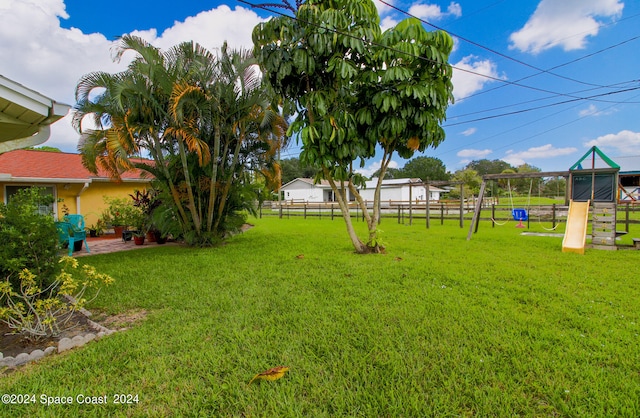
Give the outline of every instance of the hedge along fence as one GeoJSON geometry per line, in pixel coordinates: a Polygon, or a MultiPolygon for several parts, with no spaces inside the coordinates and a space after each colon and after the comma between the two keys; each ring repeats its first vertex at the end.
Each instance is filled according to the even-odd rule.
{"type": "MultiPolygon", "coordinates": [[[[442,225],[446,221],[458,221],[462,229],[466,220],[470,221],[473,214],[475,202],[472,198],[464,201],[452,200],[432,201],[427,205],[425,201],[410,202],[406,201],[387,201],[381,202],[381,222],[385,219],[394,219],[401,224],[412,224],[419,221],[424,222],[428,229],[434,221],[442,225]]],[[[281,219],[295,217],[326,219],[341,219],[342,215],[337,202],[273,201],[266,201],[259,209],[259,217],[273,216],[281,219]]],[[[568,206],[555,204],[545,205],[517,206],[527,210],[528,218],[524,223],[529,228],[532,222],[549,224],[548,228],[555,228],[558,224],[566,222],[568,206]]],[[[492,222],[492,227],[511,221],[518,222],[512,218],[512,205],[499,205],[492,199],[484,199],[480,221],[492,222]]],[[[628,233],[630,224],[640,224],[640,204],[625,203],[617,205],[617,225],[624,225],[624,230],[628,233]]],[[[356,203],[350,205],[352,218],[359,222],[364,219],[361,209],[356,203]]],[[[372,208],[373,202],[368,202],[367,208],[372,208]]]]}

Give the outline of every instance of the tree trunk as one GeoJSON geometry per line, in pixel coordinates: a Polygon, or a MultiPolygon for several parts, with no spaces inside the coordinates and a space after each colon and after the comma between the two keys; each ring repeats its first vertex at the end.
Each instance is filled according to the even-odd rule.
{"type": "Polygon", "coordinates": [[[207,231],[211,232],[213,228],[213,221],[215,204],[216,200],[218,168],[218,161],[220,154],[220,125],[216,124],[214,131],[214,147],[212,165],[212,170],[210,186],[209,200],[207,216],[207,231]]]}
{"type": "Polygon", "coordinates": [[[350,215],[346,194],[343,189],[338,188],[330,174],[328,169],[324,168],[325,178],[327,178],[339,204],[343,218],[345,222],[348,234],[357,254],[365,254],[370,252],[367,246],[360,240],[355,231],[350,215]]]}
{"type": "Polygon", "coordinates": [[[159,164],[164,173],[165,177],[167,181],[170,192],[179,215],[182,221],[183,225],[188,225],[188,218],[180,201],[178,192],[173,183],[166,164],[162,155],[162,151],[160,148],[160,142],[156,140],[155,142],[156,152],[158,159],[159,164]]]}
{"type": "Polygon", "coordinates": [[[188,207],[191,213],[192,218],[197,235],[200,236],[201,232],[201,224],[200,217],[195,204],[195,199],[193,193],[192,185],[185,151],[183,142],[180,139],[178,142],[181,161],[183,167],[183,171],[185,178],[186,185],[188,197],[188,207]]]}
{"type": "Polygon", "coordinates": [[[238,161],[238,158],[242,143],[244,139],[244,133],[242,133],[237,140],[238,141],[235,148],[231,164],[229,168],[229,172],[227,180],[225,183],[223,191],[221,196],[221,200],[218,211],[218,215],[216,221],[214,225],[214,230],[218,228],[223,216],[223,211],[226,205],[227,196],[231,187],[231,183],[233,180],[233,174],[238,161]]]}

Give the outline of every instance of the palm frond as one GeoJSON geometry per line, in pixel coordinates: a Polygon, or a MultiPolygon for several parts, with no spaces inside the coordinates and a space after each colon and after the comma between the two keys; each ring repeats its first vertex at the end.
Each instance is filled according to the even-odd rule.
{"type": "Polygon", "coordinates": [[[183,141],[189,151],[193,152],[197,155],[199,164],[201,166],[208,164],[210,160],[210,151],[207,143],[191,133],[188,129],[171,127],[166,129],[166,134],[183,141]]]}

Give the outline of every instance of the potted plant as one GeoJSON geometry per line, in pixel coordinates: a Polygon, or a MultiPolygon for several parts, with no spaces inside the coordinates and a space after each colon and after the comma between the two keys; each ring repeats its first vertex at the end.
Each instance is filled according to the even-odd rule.
{"type": "Polygon", "coordinates": [[[133,238],[135,245],[143,245],[145,241],[145,237],[146,233],[144,232],[137,231],[133,233],[133,238]]]}
{"type": "Polygon", "coordinates": [[[133,200],[133,205],[137,208],[141,210],[144,215],[144,220],[146,227],[145,229],[146,233],[146,239],[150,242],[156,242],[157,233],[157,228],[154,228],[152,218],[153,212],[161,203],[156,190],[152,189],[147,189],[143,190],[135,190],[134,194],[129,195],[133,200]]]}
{"type": "Polygon", "coordinates": [[[102,214],[102,218],[106,224],[110,225],[113,228],[117,238],[122,238],[122,233],[128,226],[132,225],[132,218],[135,214],[135,209],[131,202],[124,198],[117,198],[105,197],[104,199],[108,206],[106,210],[102,214]]]}
{"type": "Polygon", "coordinates": [[[132,230],[134,242],[137,245],[143,245],[145,240],[145,236],[147,232],[147,217],[140,208],[136,207],[132,213],[131,221],[131,225],[136,229],[132,230]]]}
{"type": "Polygon", "coordinates": [[[104,222],[102,219],[98,219],[95,224],[93,224],[87,228],[89,233],[90,238],[91,237],[97,237],[103,235],[105,227],[104,222]]]}

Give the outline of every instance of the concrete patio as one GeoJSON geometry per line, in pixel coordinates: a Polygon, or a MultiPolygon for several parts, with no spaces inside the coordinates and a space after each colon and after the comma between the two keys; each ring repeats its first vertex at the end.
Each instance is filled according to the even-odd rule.
{"type": "Polygon", "coordinates": [[[126,242],[119,238],[111,237],[109,235],[101,237],[95,238],[88,237],[87,242],[90,250],[89,254],[84,247],[79,251],[75,251],[73,254],[74,257],[80,257],[101,254],[149,248],[155,247],[159,245],[164,246],[177,246],[181,244],[174,242],[168,242],[164,244],[158,244],[155,242],[151,242],[145,241],[144,245],[137,245],[131,240],[126,242]]]}

